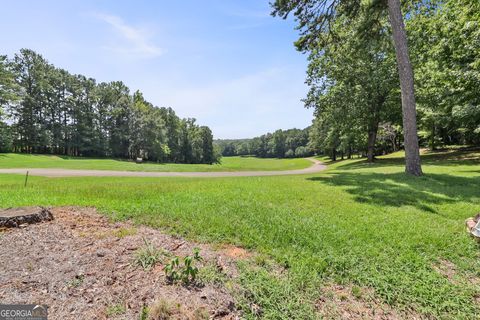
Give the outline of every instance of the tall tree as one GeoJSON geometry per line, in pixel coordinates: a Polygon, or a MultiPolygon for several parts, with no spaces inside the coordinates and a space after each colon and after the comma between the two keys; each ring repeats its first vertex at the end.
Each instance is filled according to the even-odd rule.
{"type": "Polygon", "coordinates": [[[73,75],[65,70],[56,68],[36,52],[23,48],[11,62],[5,57],[0,55],[0,151],[10,151],[34,153],[53,153],[77,156],[110,156],[124,158],[142,157],[147,160],[198,163],[214,163],[218,156],[214,149],[212,133],[208,127],[201,127],[192,119],[180,119],[171,108],[159,108],[146,101],[139,90],[132,95],[129,88],[120,81],[97,84],[95,80],[81,75],[73,75]],[[8,124],[3,120],[8,116],[8,124]]]}
{"type": "Polygon", "coordinates": [[[480,144],[480,97],[479,92],[480,75],[480,2],[468,0],[438,0],[415,11],[407,21],[407,29],[412,39],[412,60],[415,71],[420,121],[420,135],[427,139],[429,145],[433,150],[437,145],[452,144],[480,144]]]}
{"type": "Polygon", "coordinates": [[[376,25],[369,30],[369,36],[363,38],[359,36],[358,25],[361,21],[348,22],[343,18],[339,18],[331,26],[336,35],[336,41],[325,41],[321,49],[312,51],[309,56],[309,63],[307,73],[307,80],[310,90],[305,101],[306,106],[316,108],[316,117],[330,117],[328,121],[323,121],[323,126],[328,125],[339,127],[333,129],[339,133],[339,144],[340,152],[351,154],[351,147],[364,149],[355,144],[355,135],[363,136],[366,143],[366,154],[369,162],[373,162],[376,151],[375,147],[379,125],[383,122],[396,120],[398,114],[397,107],[398,78],[395,73],[395,60],[393,50],[384,21],[378,21],[376,25]]]}
{"type": "Polygon", "coordinates": [[[286,19],[292,11],[298,22],[298,27],[301,31],[301,36],[296,46],[303,51],[307,51],[318,46],[319,35],[326,33],[330,37],[324,37],[325,41],[336,41],[331,26],[339,16],[354,20],[365,5],[372,12],[365,21],[364,29],[369,29],[370,25],[388,9],[397,59],[398,71],[401,85],[406,159],[406,172],[416,176],[422,175],[417,133],[415,97],[413,82],[413,72],[408,53],[407,39],[399,0],[377,0],[369,2],[358,0],[276,0],[272,3],[273,13],[286,19]]]}
{"type": "Polygon", "coordinates": [[[401,91],[402,100],[403,120],[404,141],[406,166],[406,172],[413,175],[418,176],[422,175],[417,130],[416,105],[415,101],[414,80],[413,70],[409,55],[406,32],[401,9],[400,0],[388,0],[388,9],[395,47],[401,91]]]}

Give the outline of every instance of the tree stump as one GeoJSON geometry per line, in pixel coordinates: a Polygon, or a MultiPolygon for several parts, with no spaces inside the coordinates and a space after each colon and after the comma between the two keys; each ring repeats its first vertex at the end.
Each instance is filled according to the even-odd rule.
{"type": "Polygon", "coordinates": [[[46,208],[36,206],[38,207],[20,207],[16,208],[0,209],[0,228],[14,228],[19,227],[23,225],[36,223],[44,221],[48,221],[53,220],[53,216],[51,212],[46,208]]]}

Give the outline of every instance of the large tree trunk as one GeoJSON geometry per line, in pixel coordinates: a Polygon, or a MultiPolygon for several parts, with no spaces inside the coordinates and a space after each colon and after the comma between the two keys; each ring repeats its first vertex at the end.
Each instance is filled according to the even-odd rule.
{"type": "Polygon", "coordinates": [[[390,20],[392,29],[397,61],[401,90],[403,119],[404,139],[405,151],[406,167],[405,171],[410,174],[417,176],[422,175],[417,132],[415,99],[414,90],[414,84],[413,71],[409,57],[407,40],[405,28],[399,0],[388,0],[388,7],[390,20]]]}
{"type": "Polygon", "coordinates": [[[367,160],[370,164],[374,162],[375,154],[375,146],[378,129],[378,124],[374,124],[369,129],[368,133],[367,152],[367,160]]]}

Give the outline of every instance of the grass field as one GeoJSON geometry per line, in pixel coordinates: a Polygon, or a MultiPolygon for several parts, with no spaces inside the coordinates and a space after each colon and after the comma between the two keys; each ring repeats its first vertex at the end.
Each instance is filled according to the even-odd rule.
{"type": "MultiPolygon", "coordinates": [[[[115,219],[129,219],[201,241],[236,244],[259,252],[264,259],[257,259],[256,265],[245,265],[238,281],[248,293],[239,302],[244,305],[254,303],[261,307],[263,317],[270,319],[307,319],[316,317],[314,305],[320,299],[322,286],[332,283],[353,285],[357,296],[372,289],[377,299],[408,315],[417,314],[425,317],[452,319],[478,319],[480,315],[480,247],[465,233],[464,220],[480,211],[480,153],[471,150],[423,154],[425,176],[417,178],[404,175],[401,154],[389,155],[371,166],[359,159],[330,163],[328,170],[317,175],[202,179],[188,178],[53,178],[31,177],[28,187],[23,187],[23,175],[0,175],[0,207],[27,205],[78,205],[93,206],[115,219]],[[289,271],[281,274],[272,271],[269,258],[289,271]],[[446,265],[449,269],[446,276],[442,271],[446,265]]],[[[33,162],[25,158],[28,167],[33,162]]],[[[0,166],[6,166],[4,158],[0,166]]]]}
{"type": "Polygon", "coordinates": [[[53,168],[76,169],[106,170],[129,171],[168,172],[208,172],[212,171],[216,172],[223,171],[266,171],[289,170],[301,169],[309,167],[313,164],[305,159],[264,159],[252,157],[223,157],[220,164],[206,165],[208,164],[180,164],[170,163],[160,164],[147,162],[140,164],[131,161],[121,160],[89,158],[47,155],[5,154],[0,154],[0,168],[53,168]]]}

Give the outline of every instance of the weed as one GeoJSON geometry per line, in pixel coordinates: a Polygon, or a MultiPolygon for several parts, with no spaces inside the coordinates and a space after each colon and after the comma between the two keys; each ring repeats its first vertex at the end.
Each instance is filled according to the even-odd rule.
{"type": "Polygon", "coordinates": [[[148,308],[144,305],[141,310],[139,320],[147,320],[148,318],[148,308]]]}
{"type": "Polygon", "coordinates": [[[353,286],[351,292],[352,290],[352,294],[355,298],[360,299],[362,296],[362,291],[360,287],[358,286],[353,286]]]}
{"type": "Polygon", "coordinates": [[[84,275],[80,274],[81,275],[76,275],[74,278],[67,282],[67,287],[71,288],[75,288],[80,286],[84,281],[84,275]]]}
{"type": "Polygon", "coordinates": [[[199,249],[195,248],[193,251],[193,255],[184,257],[183,261],[183,265],[180,264],[180,260],[178,256],[175,256],[164,268],[167,280],[173,283],[180,281],[187,285],[195,281],[199,272],[199,268],[195,266],[196,262],[202,261],[203,259],[200,255],[199,249]]]}
{"type": "Polygon", "coordinates": [[[133,235],[137,234],[137,229],[134,227],[128,228],[122,227],[118,229],[117,229],[112,232],[113,235],[118,238],[122,238],[133,235]]]}
{"type": "Polygon", "coordinates": [[[141,267],[145,270],[149,270],[154,266],[161,260],[162,252],[159,250],[151,243],[145,239],[143,239],[144,243],[143,247],[137,250],[135,254],[135,258],[134,263],[141,267]]]}
{"type": "Polygon", "coordinates": [[[148,319],[153,320],[166,320],[171,319],[171,318],[174,314],[179,312],[179,305],[176,305],[164,299],[158,299],[154,304],[149,307],[148,312],[148,319]]]}
{"type": "Polygon", "coordinates": [[[123,314],[126,312],[126,309],[124,305],[120,303],[116,303],[118,304],[111,305],[107,307],[106,312],[107,316],[110,317],[123,314]]]}

